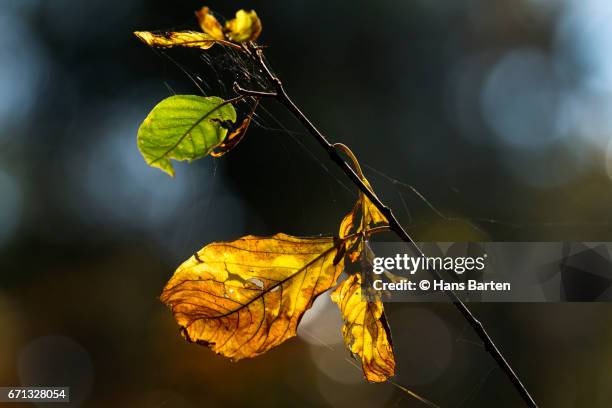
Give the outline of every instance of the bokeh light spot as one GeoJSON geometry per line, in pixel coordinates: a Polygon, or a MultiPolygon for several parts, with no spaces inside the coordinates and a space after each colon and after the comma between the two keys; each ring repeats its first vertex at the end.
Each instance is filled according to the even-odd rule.
{"type": "MultiPolygon", "coordinates": [[[[93,384],[93,366],[89,353],[80,345],[71,338],[53,335],[38,338],[26,345],[21,351],[18,362],[18,373],[22,386],[70,386],[70,404],[75,407],[89,395],[93,384]]],[[[39,406],[45,406],[42,402],[39,406]]]]}

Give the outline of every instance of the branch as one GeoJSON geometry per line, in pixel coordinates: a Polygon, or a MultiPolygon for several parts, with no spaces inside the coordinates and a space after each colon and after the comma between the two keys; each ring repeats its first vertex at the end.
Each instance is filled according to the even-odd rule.
{"type": "Polygon", "coordinates": [[[233,86],[233,90],[237,93],[243,96],[266,97],[274,97],[275,99],[279,95],[275,92],[269,92],[252,90],[248,90],[241,87],[238,83],[234,82],[233,86]]]}
{"type": "MultiPolygon", "coordinates": [[[[274,74],[266,61],[262,48],[252,43],[247,47],[249,54],[274,87],[275,92],[266,92],[245,90],[236,84],[234,88],[241,95],[273,97],[290,111],[327,152],[333,162],[337,164],[360,190],[387,219],[391,230],[421,256],[425,256],[423,252],[398,221],[390,208],[380,201],[378,197],[369,189],[352,167],[345,162],[334,145],[330,143],[327,139],[301,111],[289,96],[279,78],[274,74]]],[[[512,368],[488,334],[481,322],[474,316],[470,310],[452,290],[444,291],[455,307],[463,316],[477,334],[483,343],[485,348],[497,363],[499,367],[505,374],[528,407],[537,408],[537,404],[512,368]]],[[[436,270],[428,270],[435,279],[442,279],[440,273],[436,270]]]]}

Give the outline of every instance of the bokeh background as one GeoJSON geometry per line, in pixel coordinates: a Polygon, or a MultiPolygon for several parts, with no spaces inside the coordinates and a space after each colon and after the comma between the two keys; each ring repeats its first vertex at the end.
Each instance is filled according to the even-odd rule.
{"type": "MultiPolygon", "coordinates": [[[[179,164],[175,180],[145,165],[136,148],[136,128],[155,103],[173,92],[200,92],[173,60],[212,89],[220,85],[197,51],[158,53],[138,42],[130,32],[143,29],[196,28],[192,12],[203,5],[200,1],[0,0],[0,385],[71,385],[74,407],[229,407],[254,406],[415,407],[423,406],[393,384],[366,385],[341,343],[339,313],[324,294],[304,319],[299,336],[257,359],[234,363],[182,340],[170,313],[156,298],[176,266],[209,241],[281,231],[297,235],[334,233],[343,214],[350,209],[356,192],[294,120],[270,104],[240,147],[221,160],[205,159],[191,165],[179,164]]],[[[262,19],[268,56],[294,98],[332,140],[349,144],[364,164],[371,182],[417,240],[552,241],[575,240],[612,241],[610,206],[612,199],[612,4],[607,0],[523,0],[299,1],[265,2],[211,1],[209,7],[229,18],[237,8],[255,8],[262,19]],[[409,186],[416,188],[428,201],[419,198],[409,186]]],[[[474,304],[473,308],[542,407],[607,407],[612,405],[612,304],[474,304]]],[[[445,407],[521,407],[513,389],[451,304],[388,304],[398,366],[396,382],[445,407]]]]}

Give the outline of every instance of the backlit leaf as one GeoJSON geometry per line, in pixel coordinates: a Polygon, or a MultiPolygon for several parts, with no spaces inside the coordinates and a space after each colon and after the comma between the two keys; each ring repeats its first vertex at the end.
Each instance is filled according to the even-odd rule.
{"type": "Polygon", "coordinates": [[[342,330],[345,343],[347,347],[355,357],[359,359],[366,379],[371,382],[383,382],[395,374],[395,362],[392,345],[390,341],[390,331],[384,313],[383,305],[380,299],[373,301],[368,301],[362,292],[361,275],[358,273],[350,276],[332,292],[331,298],[340,308],[344,322],[342,330]]]}
{"type": "MultiPolygon", "coordinates": [[[[345,216],[341,223],[339,234],[341,239],[353,234],[364,231],[365,233],[370,229],[380,226],[388,225],[388,222],[384,216],[372,202],[361,192],[351,212],[345,216]]],[[[365,178],[363,180],[367,187],[371,189],[371,187],[365,178]]]]}
{"type": "Polygon", "coordinates": [[[137,137],[138,147],[145,160],[150,166],[157,167],[174,177],[174,171],[170,159],[182,161],[189,161],[203,157],[209,154],[212,150],[223,142],[227,134],[227,125],[236,122],[236,113],[233,106],[222,99],[217,97],[205,97],[190,95],[176,95],[165,99],[155,106],[140,126],[137,137]]]}
{"type": "Polygon", "coordinates": [[[208,7],[204,7],[195,13],[201,28],[203,32],[218,40],[224,40],[225,38],[221,24],[218,21],[210,12],[208,7]]]}
{"type": "MultiPolygon", "coordinates": [[[[371,382],[383,382],[395,374],[395,363],[391,340],[391,335],[384,313],[384,307],[379,292],[374,291],[369,285],[362,286],[363,282],[370,284],[369,275],[362,276],[360,272],[352,274],[335,289],[331,296],[332,300],[339,305],[344,320],[343,335],[345,343],[355,358],[360,360],[365,378],[371,382]],[[369,289],[366,294],[364,287],[369,289]]],[[[365,194],[360,192],[358,199],[350,213],[345,216],[340,225],[339,236],[343,243],[341,249],[351,263],[360,263],[363,270],[369,270],[370,258],[374,256],[368,245],[368,239],[374,228],[389,225],[385,217],[365,194]]],[[[351,159],[358,174],[367,188],[373,192],[372,187],[364,176],[356,158],[347,146],[339,145],[351,159]]]]}
{"type": "Polygon", "coordinates": [[[261,22],[254,9],[248,12],[244,10],[240,10],[236,12],[235,18],[226,22],[227,36],[231,41],[238,42],[255,41],[260,35],[262,28],[261,22]]]}
{"type": "Polygon", "coordinates": [[[297,326],[304,312],[310,307],[317,296],[333,286],[343,268],[343,262],[334,263],[337,246],[332,237],[302,238],[281,234],[270,237],[247,236],[232,242],[209,244],[180,266],[165,287],[160,299],[171,308],[185,338],[190,341],[208,345],[213,351],[235,360],[257,356],[296,335],[297,326]]]}
{"type": "MultiPolygon", "coordinates": [[[[346,239],[345,244],[347,255],[352,262],[357,262],[363,249],[364,240],[368,238],[369,232],[372,228],[383,226],[387,226],[388,222],[384,216],[364,194],[360,193],[358,198],[351,212],[346,215],[340,224],[339,235],[340,239],[346,239]]],[[[367,180],[362,175],[362,179],[368,188],[372,189],[367,180]]]]}
{"type": "Polygon", "coordinates": [[[158,34],[146,31],[138,31],[133,33],[146,44],[153,47],[165,48],[169,48],[177,46],[204,49],[210,49],[217,41],[217,39],[209,34],[203,32],[191,31],[169,32],[158,34]]]}

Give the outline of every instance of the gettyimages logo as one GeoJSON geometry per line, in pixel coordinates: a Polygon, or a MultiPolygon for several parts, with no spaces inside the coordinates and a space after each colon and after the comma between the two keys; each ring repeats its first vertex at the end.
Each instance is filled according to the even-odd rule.
{"type": "Polygon", "coordinates": [[[445,291],[452,290],[463,301],[474,302],[612,302],[612,242],[511,242],[451,243],[419,243],[423,255],[406,253],[406,246],[394,243],[374,243],[365,271],[364,288],[387,301],[438,302],[450,301],[445,291]]]}
{"type": "Polygon", "coordinates": [[[478,257],[464,256],[455,257],[449,256],[444,257],[440,256],[422,256],[416,257],[405,254],[397,254],[392,257],[375,257],[373,260],[373,273],[379,275],[387,271],[391,272],[408,273],[413,276],[419,270],[456,272],[456,274],[462,274],[468,271],[482,271],[486,268],[485,261],[488,255],[476,256],[478,257]]]}

